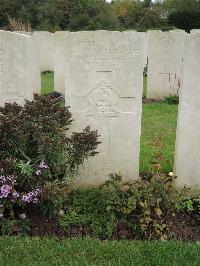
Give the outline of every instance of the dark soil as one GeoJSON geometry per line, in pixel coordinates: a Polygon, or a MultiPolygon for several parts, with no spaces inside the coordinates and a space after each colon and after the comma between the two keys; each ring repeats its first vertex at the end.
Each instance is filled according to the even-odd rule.
{"type": "Polygon", "coordinates": [[[196,241],[200,241],[200,219],[194,218],[187,214],[176,214],[176,215],[168,217],[167,216],[165,221],[167,225],[168,225],[176,240],[196,241]]]}
{"type": "MultiPolygon", "coordinates": [[[[32,220],[30,232],[30,236],[35,236],[39,237],[52,236],[60,239],[68,237],[85,237],[90,235],[86,228],[82,227],[72,227],[65,231],[61,230],[57,224],[57,221],[53,219],[52,220],[36,215],[32,214],[32,220]]],[[[192,242],[200,241],[200,220],[193,217],[187,214],[176,214],[173,216],[168,216],[165,218],[165,222],[168,226],[172,236],[172,239],[186,241],[194,241],[192,242]]],[[[117,231],[113,237],[115,239],[135,239],[135,238],[131,231],[126,229],[121,223],[117,227],[117,231]]]]}
{"type": "Polygon", "coordinates": [[[142,102],[145,104],[158,103],[162,102],[162,100],[151,99],[143,98],[142,102]]]}

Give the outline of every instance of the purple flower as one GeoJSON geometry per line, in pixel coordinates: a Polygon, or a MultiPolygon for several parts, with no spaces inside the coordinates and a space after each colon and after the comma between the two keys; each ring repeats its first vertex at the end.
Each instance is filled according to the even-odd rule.
{"type": "Polygon", "coordinates": [[[40,176],[41,174],[41,170],[37,170],[36,173],[37,176],[40,176]]]}
{"type": "Polygon", "coordinates": [[[0,187],[0,198],[7,198],[10,193],[11,193],[12,189],[12,187],[8,185],[4,185],[0,187]]]}
{"type": "Polygon", "coordinates": [[[12,197],[17,199],[18,197],[19,199],[19,195],[20,196],[18,192],[14,191],[12,195],[12,197]]]}
{"type": "Polygon", "coordinates": [[[32,191],[24,195],[23,194],[22,201],[25,203],[38,203],[39,201],[38,197],[40,197],[42,193],[42,190],[41,189],[37,189],[34,191],[32,191]]]}
{"type": "Polygon", "coordinates": [[[2,185],[6,184],[13,185],[16,183],[16,177],[14,176],[5,176],[1,175],[0,178],[0,184],[2,185]]]}
{"type": "Polygon", "coordinates": [[[16,202],[16,200],[20,197],[19,192],[18,194],[15,190],[12,194],[12,199],[11,200],[12,202],[16,202]]]}
{"type": "Polygon", "coordinates": [[[43,162],[40,163],[39,168],[44,169],[48,169],[49,168],[47,164],[43,161],[43,162]]]}
{"type": "Polygon", "coordinates": [[[26,215],[27,214],[23,213],[18,216],[22,219],[26,219],[26,215]]]}

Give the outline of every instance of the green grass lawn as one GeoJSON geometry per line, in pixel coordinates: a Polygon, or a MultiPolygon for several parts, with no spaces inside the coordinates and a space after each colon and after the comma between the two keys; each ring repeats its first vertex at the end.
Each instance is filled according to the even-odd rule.
{"type": "Polygon", "coordinates": [[[47,72],[43,72],[42,74],[41,83],[41,92],[42,94],[46,94],[50,93],[54,91],[54,77],[53,72],[49,72],[51,71],[47,72]]]}
{"type": "Polygon", "coordinates": [[[152,161],[155,161],[156,153],[162,152],[161,168],[162,172],[169,172],[173,170],[174,155],[175,145],[176,129],[177,119],[178,105],[170,105],[163,103],[154,103],[152,104],[143,104],[142,127],[141,143],[140,162],[140,172],[148,172],[149,167],[152,161]]]}
{"type": "MultiPolygon", "coordinates": [[[[143,104],[142,129],[141,143],[140,166],[140,173],[148,173],[151,162],[155,160],[155,156],[157,152],[162,151],[161,171],[165,173],[169,172],[173,170],[174,153],[175,145],[176,128],[178,105],[171,105],[164,103],[154,103],[150,104],[143,104]],[[158,140],[160,141],[160,145],[155,146],[155,142],[158,140]]],[[[42,92],[43,94],[54,91],[53,78],[53,73],[46,73],[42,75],[42,92]]],[[[146,77],[144,80],[144,93],[146,89],[146,77]]]]}
{"type": "Polygon", "coordinates": [[[68,239],[61,241],[51,239],[25,238],[6,237],[1,239],[0,244],[0,265],[51,265],[92,265],[111,265],[115,266],[120,265],[139,265],[137,266],[146,265],[158,266],[171,265],[186,265],[191,266],[196,265],[200,265],[200,244],[194,243],[193,244],[178,242],[161,242],[157,241],[153,242],[121,241],[101,241],[90,239],[68,239]]]}

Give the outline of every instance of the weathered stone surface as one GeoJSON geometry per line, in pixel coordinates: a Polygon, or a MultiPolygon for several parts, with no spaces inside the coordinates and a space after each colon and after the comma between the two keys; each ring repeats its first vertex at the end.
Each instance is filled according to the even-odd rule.
{"type": "MultiPolygon", "coordinates": [[[[145,67],[147,63],[148,49],[148,36],[147,32],[138,32],[139,36],[140,36],[140,40],[143,45],[143,51],[144,67],[145,67]]],[[[133,33],[137,33],[137,31],[135,30],[127,30],[123,32],[133,33]]]]}
{"type": "Polygon", "coordinates": [[[32,65],[30,60],[32,51],[31,37],[20,34],[3,31],[0,31],[0,105],[4,105],[5,102],[16,102],[23,105],[25,99],[31,100],[33,97],[33,81],[31,77],[32,73],[32,65]]]}
{"type": "Polygon", "coordinates": [[[185,40],[188,35],[183,31],[173,31],[168,32],[156,31],[148,31],[148,68],[147,91],[147,98],[152,99],[162,99],[167,96],[174,95],[178,95],[181,84],[182,78],[183,55],[184,45],[185,40]]]}
{"type": "Polygon", "coordinates": [[[200,33],[195,33],[190,35],[187,39],[185,47],[184,69],[183,82],[181,89],[180,96],[179,113],[178,118],[177,135],[176,144],[175,167],[175,171],[178,177],[177,180],[178,184],[183,186],[184,185],[196,187],[196,186],[200,186],[200,158],[199,154],[200,148],[200,33]]]}
{"type": "Polygon", "coordinates": [[[54,90],[64,94],[65,92],[65,60],[69,60],[64,56],[65,50],[65,42],[67,42],[69,34],[69,32],[65,31],[55,32],[55,45],[54,64],[54,90]]]}
{"type": "Polygon", "coordinates": [[[32,34],[32,32],[18,31],[14,31],[14,33],[17,33],[29,36],[33,35],[32,34]]]}
{"type": "Polygon", "coordinates": [[[101,183],[107,179],[108,175],[115,172],[121,173],[125,179],[131,180],[138,177],[139,173],[139,158],[140,144],[141,122],[142,98],[143,76],[143,46],[139,33],[131,32],[122,32],[97,31],[95,32],[84,32],[70,33],[70,36],[65,46],[66,56],[68,59],[66,70],[65,89],[66,105],[71,106],[71,110],[75,117],[75,121],[72,131],[80,131],[88,125],[93,129],[98,129],[102,143],[99,147],[99,154],[85,163],[80,172],[78,181],[84,185],[93,185],[101,183]]]}
{"type": "Polygon", "coordinates": [[[24,34],[22,35],[30,36],[31,38],[31,54],[29,59],[32,65],[32,72],[31,76],[33,88],[34,93],[41,93],[41,82],[40,65],[40,61],[39,52],[38,41],[33,36],[32,32],[29,32],[15,31],[15,33],[24,34]]]}
{"type": "Polygon", "coordinates": [[[41,81],[40,64],[40,59],[38,51],[39,49],[38,44],[31,34],[31,41],[30,39],[31,45],[31,52],[30,57],[29,59],[32,66],[31,67],[31,74],[32,84],[33,92],[36,93],[40,94],[41,92],[41,81]]]}
{"type": "Polygon", "coordinates": [[[54,71],[54,61],[55,43],[54,34],[49,32],[43,31],[35,31],[33,34],[33,38],[34,38],[37,44],[40,61],[40,71],[54,71]]]}
{"type": "Polygon", "coordinates": [[[193,29],[189,32],[191,33],[189,34],[196,33],[200,32],[200,29],[193,29]]]}

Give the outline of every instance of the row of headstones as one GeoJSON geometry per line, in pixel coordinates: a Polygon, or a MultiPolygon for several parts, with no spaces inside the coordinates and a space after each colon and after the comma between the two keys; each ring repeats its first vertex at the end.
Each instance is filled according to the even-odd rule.
{"type": "MultiPolygon", "coordinates": [[[[167,32],[157,31],[153,30],[146,33],[140,33],[140,37],[144,45],[144,66],[148,64],[146,97],[149,99],[163,99],[167,96],[179,95],[181,85],[183,77],[183,62],[185,41],[188,35],[184,30],[174,30],[167,32]]],[[[71,32],[58,32],[54,33],[46,32],[34,32],[32,36],[33,41],[38,47],[40,67],[40,71],[54,71],[54,86],[55,90],[64,93],[65,89],[65,81],[63,69],[65,65],[63,54],[64,52],[64,44],[69,38],[71,32]]],[[[200,30],[196,29],[191,31],[191,34],[200,30]]]]}
{"type": "MultiPolygon", "coordinates": [[[[147,34],[148,50],[147,48],[148,67],[147,82],[147,86],[146,97],[149,99],[157,99],[161,100],[168,96],[172,96],[179,95],[182,82],[183,78],[183,63],[185,42],[189,34],[182,30],[173,30],[168,32],[156,31],[148,31],[147,34]]],[[[191,31],[191,34],[200,31],[200,30],[196,29],[191,31]]]]}
{"type": "MultiPolygon", "coordinates": [[[[85,126],[90,125],[92,129],[98,129],[102,143],[99,148],[99,154],[87,162],[81,169],[78,180],[83,185],[102,183],[110,173],[121,172],[126,179],[130,180],[139,176],[139,161],[143,81],[143,70],[145,63],[146,45],[144,39],[144,35],[133,31],[123,32],[95,31],[97,32],[57,33],[60,37],[58,41],[61,49],[57,49],[57,58],[60,58],[59,71],[62,75],[65,91],[65,101],[67,106],[71,106],[71,110],[75,118],[72,131],[82,130],[85,126]]],[[[176,144],[175,171],[178,176],[177,182],[182,185],[200,186],[200,157],[197,153],[200,149],[200,31],[186,36],[183,49],[184,59],[183,75],[181,87],[179,113],[176,144]]],[[[10,32],[0,31],[0,94],[1,104],[14,101],[22,103],[24,99],[31,99],[34,92],[38,92],[40,75],[39,70],[37,52],[39,48],[37,41],[33,42],[32,37],[10,32]]]]}

